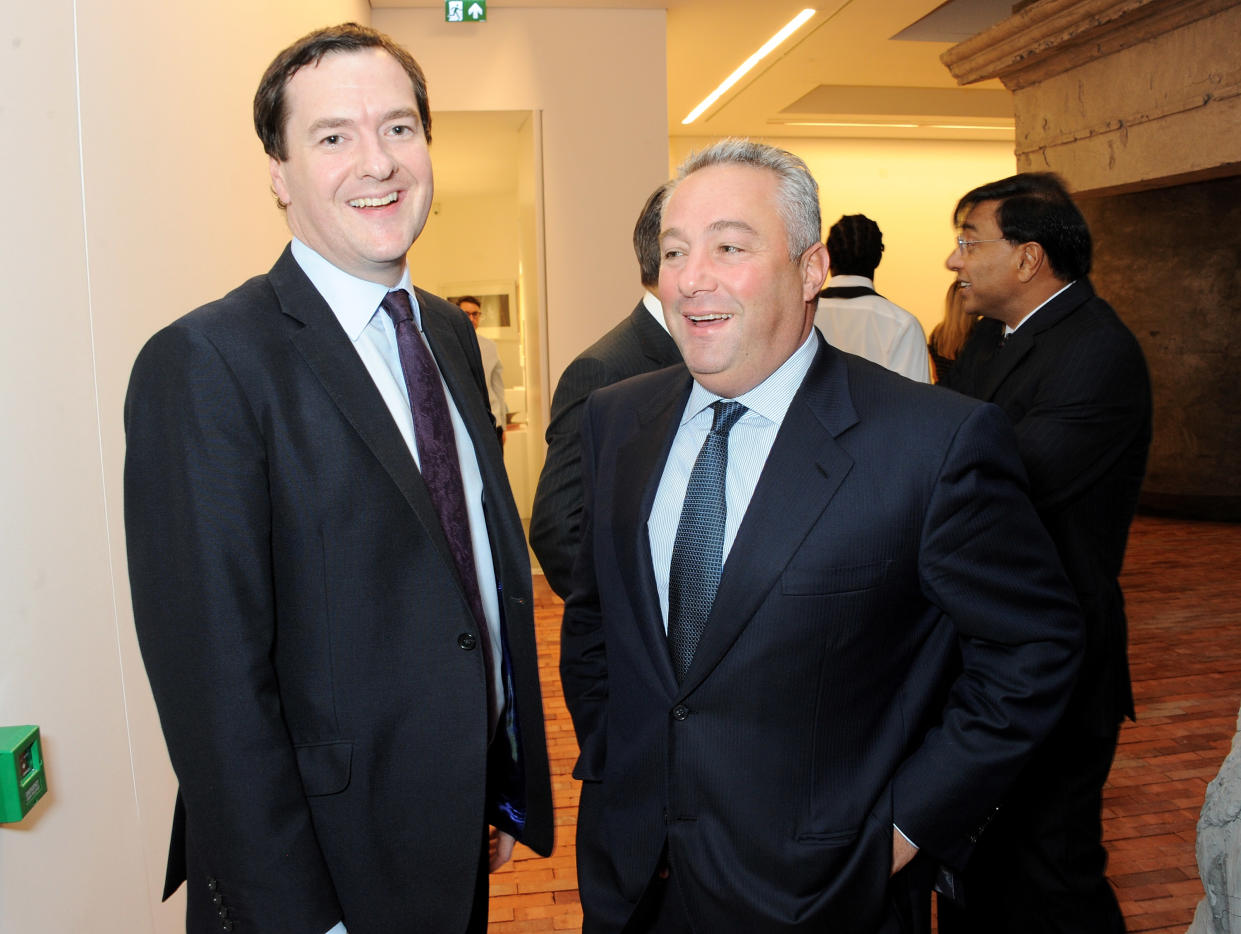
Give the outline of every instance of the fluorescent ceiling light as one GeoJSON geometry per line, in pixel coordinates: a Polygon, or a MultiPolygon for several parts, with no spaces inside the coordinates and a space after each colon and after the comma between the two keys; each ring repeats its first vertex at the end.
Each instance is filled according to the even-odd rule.
{"type": "Polygon", "coordinates": [[[921,125],[914,123],[887,123],[853,122],[802,121],[781,121],[782,125],[791,126],[826,127],[840,127],[851,128],[855,127],[876,128],[917,128],[921,125]]]}
{"type": "Polygon", "coordinates": [[[953,125],[935,124],[930,128],[941,129],[980,130],[993,130],[1005,132],[1014,132],[1014,126],[1008,126],[985,125],[963,124],[953,125]]]}
{"type": "Polygon", "coordinates": [[[852,128],[920,128],[966,130],[992,130],[1000,132],[1012,133],[1015,129],[1011,126],[964,124],[949,125],[943,124],[869,122],[808,121],[784,120],[771,122],[786,126],[852,128]]]}
{"type": "Polygon", "coordinates": [[[690,125],[756,65],[795,32],[807,21],[815,15],[816,10],[807,8],[803,10],[750,57],[682,120],[683,125],[690,125]]]}

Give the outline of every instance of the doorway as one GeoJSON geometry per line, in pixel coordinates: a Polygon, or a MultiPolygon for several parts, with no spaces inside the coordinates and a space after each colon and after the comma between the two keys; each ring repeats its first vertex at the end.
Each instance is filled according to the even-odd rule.
{"type": "Polygon", "coordinates": [[[483,312],[477,332],[495,343],[501,361],[507,409],[504,460],[519,512],[527,527],[536,484],[545,454],[547,363],[545,327],[541,136],[541,114],[536,111],[432,112],[432,158],[436,189],[428,224],[408,255],[413,283],[445,298],[469,295],[480,298],[483,312]]]}

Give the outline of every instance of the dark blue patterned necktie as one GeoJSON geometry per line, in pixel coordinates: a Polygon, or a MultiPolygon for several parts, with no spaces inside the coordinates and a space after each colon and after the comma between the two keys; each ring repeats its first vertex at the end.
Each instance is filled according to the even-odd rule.
{"type": "Polygon", "coordinates": [[[711,611],[720,579],[726,519],[725,482],[729,431],[747,409],[740,402],[718,400],[711,405],[714,410],[713,424],[692,468],[676,533],[670,566],[668,636],[670,651],[678,682],[682,680],[687,672],[711,611]]]}

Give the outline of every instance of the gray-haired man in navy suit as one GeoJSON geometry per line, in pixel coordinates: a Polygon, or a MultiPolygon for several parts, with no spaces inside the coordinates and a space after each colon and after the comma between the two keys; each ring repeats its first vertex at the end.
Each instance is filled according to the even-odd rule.
{"type": "Polygon", "coordinates": [[[592,394],[583,417],[584,535],[563,622],[561,674],[581,751],[574,775],[583,782],[576,842],[585,932],[893,934],[929,928],[929,888],[938,862],[959,866],[1014,775],[1062,711],[1076,672],[1081,620],[1051,543],[1028,500],[1011,430],[999,409],[909,380],[829,346],[812,326],[815,302],[830,265],[820,233],[818,187],[800,158],[762,144],[728,139],[689,158],[664,204],[660,296],[685,364],[630,379],[592,394]]]}

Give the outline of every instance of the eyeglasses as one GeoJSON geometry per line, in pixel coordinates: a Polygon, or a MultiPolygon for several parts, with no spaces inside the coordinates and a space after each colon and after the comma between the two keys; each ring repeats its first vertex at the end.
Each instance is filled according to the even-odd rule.
{"type": "Polygon", "coordinates": [[[982,243],[999,242],[1008,242],[1008,238],[999,238],[975,240],[966,240],[958,236],[956,239],[957,248],[963,253],[968,253],[970,248],[982,243]]]}

